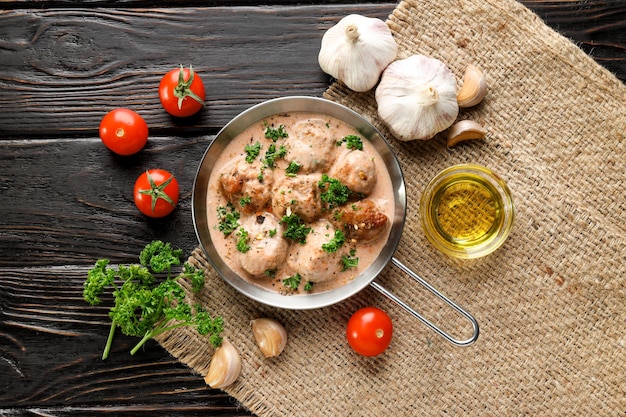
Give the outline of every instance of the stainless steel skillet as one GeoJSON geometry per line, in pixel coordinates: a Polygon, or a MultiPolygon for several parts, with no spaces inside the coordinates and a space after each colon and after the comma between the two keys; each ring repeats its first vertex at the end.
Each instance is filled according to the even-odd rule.
{"type": "Polygon", "coordinates": [[[320,98],[300,96],[292,96],[270,100],[251,107],[237,116],[221,129],[215,139],[208,147],[199,165],[193,187],[192,204],[192,212],[195,231],[200,244],[213,267],[227,283],[246,296],[259,302],[279,308],[304,310],[324,307],[343,301],[369,285],[397,304],[438,334],[453,344],[460,346],[469,345],[477,339],[479,331],[478,324],[474,317],[445,296],[392,256],[401,238],[406,215],[406,193],[403,175],[396,157],[386,141],[377,129],[359,114],[340,104],[320,98]],[[318,113],[335,117],[356,128],[363,137],[371,142],[383,159],[391,177],[395,202],[395,211],[387,244],[372,264],[352,281],[342,286],[326,292],[287,296],[272,292],[250,283],[237,275],[221,258],[215,248],[211,239],[206,206],[209,181],[215,161],[227,145],[242,131],[254,123],[275,114],[298,111],[318,113]],[[463,340],[456,339],[424,317],[374,280],[390,262],[412,278],[470,322],[474,333],[470,338],[463,340]]]}

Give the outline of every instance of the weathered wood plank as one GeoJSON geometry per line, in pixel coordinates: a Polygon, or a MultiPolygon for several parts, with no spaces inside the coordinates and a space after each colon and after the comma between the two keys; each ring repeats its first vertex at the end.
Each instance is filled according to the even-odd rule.
{"type": "Polygon", "coordinates": [[[122,10],[87,9],[34,11],[30,10],[5,11],[0,17],[0,110],[0,137],[64,135],[96,136],[100,120],[106,111],[116,107],[130,107],[143,115],[153,132],[169,131],[192,135],[202,132],[214,133],[234,116],[252,105],[271,98],[289,95],[320,95],[327,88],[329,79],[320,69],[316,59],[322,33],[347,11],[385,18],[393,10],[393,4],[333,8],[328,6],[289,7],[122,10]],[[208,105],[198,118],[182,121],[173,120],[161,108],[157,91],[161,75],[180,64],[191,64],[202,77],[209,92],[208,105]]]}
{"type": "Polygon", "coordinates": [[[197,245],[191,214],[191,196],[194,177],[202,156],[213,137],[200,136],[192,138],[150,138],[148,145],[138,155],[126,158],[118,157],[107,150],[98,138],[77,140],[0,141],[0,190],[2,194],[0,211],[0,266],[70,265],[90,264],[100,257],[108,257],[114,262],[134,262],[144,245],[155,239],[169,241],[190,253],[197,245]],[[144,216],[137,210],[132,199],[132,193],[135,180],[146,168],[166,168],[178,178],[182,190],[178,208],[169,216],[163,219],[151,219],[144,216]]]}

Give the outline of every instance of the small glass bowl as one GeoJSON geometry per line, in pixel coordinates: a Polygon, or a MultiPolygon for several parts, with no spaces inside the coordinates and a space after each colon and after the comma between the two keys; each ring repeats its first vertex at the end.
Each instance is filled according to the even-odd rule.
{"type": "Polygon", "coordinates": [[[436,175],[426,187],[421,197],[420,208],[421,221],[426,237],[438,250],[451,257],[468,259],[481,257],[491,253],[500,247],[507,239],[512,227],[514,218],[514,204],[509,188],[503,180],[489,169],[476,164],[461,164],[447,168],[436,175]]]}

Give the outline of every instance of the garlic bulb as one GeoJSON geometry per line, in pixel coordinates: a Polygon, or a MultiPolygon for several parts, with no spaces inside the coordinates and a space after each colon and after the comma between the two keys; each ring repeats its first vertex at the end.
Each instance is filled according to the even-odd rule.
{"type": "Polygon", "coordinates": [[[284,327],[276,320],[268,318],[260,318],[252,321],[252,330],[258,346],[266,358],[277,356],[284,350],[287,342],[287,333],[284,327]]]}
{"type": "Polygon", "coordinates": [[[321,69],[326,73],[345,83],[347,87],[357,92],[364,92],[373,88],[378,81],[383,70],[397,57],[397,45],[387,24],[378,18],[372,18],[356,14],[352,14],[343,18],[334,26],[327,30],[322,39],[318,60],[321,69]]]}
{"type": "Polygon", "coordinates": [[[235,382],[241,371],[241,359],[237,350],[225,337],[220,347],[216,348],[210,363],[208,372],[204,379],[206,384],[213,388],[223,388],[228,386],[235,382]]]}
{"type": "Polygon", "coordinates": [[[457,86],[455,76],[442,61],[422,55],[414,55],[407,58],[393,62],[384,70],[380,83],[377,88],[375,94],[379,115],[396,138],[403,141],[418,139],[425,140],[446,129],[454,122],[459,112],[459,107],[457,101],[457,86]]]}

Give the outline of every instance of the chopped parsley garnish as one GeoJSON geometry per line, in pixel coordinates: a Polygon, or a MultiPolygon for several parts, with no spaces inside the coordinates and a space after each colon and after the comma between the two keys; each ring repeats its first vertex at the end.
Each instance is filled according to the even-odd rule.
{"type": "Polygon", "coordinates": [[[335,253],[338,249],[342,247],[346,240],[345,235],[341,230],[336,230],[333,238],[326,244],[322,244],[322,248],[325,252],[330,253],[335,253]]]}
{"type": "Polygon", "coordinates": [[[247,155],[245,159],[247,163],[251,163],[259,156],[261,149],[261,145],[258,141],[254,144],[250,145],[250,144],[246,145],[244,149],[247,155]]]}
{"type": "Polygon", "coordinates": [[[285,129],[285,126],[281,124],[276,128],[269,126],[266,127],[265,136],[266,138],[270,139],[274,142],[281,138],[286,138],[288,135],[285,129]]]}
{"type": "Polygon", "coordinates": [[[321,181],[319,181],[318,185],[322,192],[320,196],[321,200],[331,209],[345,204],[348,200],[351,194],[350,189],[338,180],[330,177],[327,174],[323,174],[321,181]]]}
{"type": "Polygon", "coordinates": [[[269,238],[270,237],[274,237],[276,235],[277,231],[276,229],[272,229],[268,231],[269,238]]]}
{"type": "Polygon", "coordinates": [[[283,233],[283,236],[293,240],[303,245],[306,241],[306,236],[311,232],[311,228],[307,227],[302,220],[297,214],[290,214],[282,217],[281,221],[286,225],[286,229],[283,233]]]}
{"type": "Polygon", "coordinates": [[[296,176],[297,174],[300,170],[302,166],[302,165],[295,161],[291,161],[285,171],[287,176],[292,177],[296,176]]]}
{"type": "Polygon", "coordinates": [[[276,269],[269,269],[263,272],[267,276],[271,278],[275,278],[276,274],[276,269]]]}
{"type": "Polygon", "coordinates": [[[304,286],[304,291],[309,292],[313,290],[313,282],[307,281],[305,285],[304,286]]]}
{"type": "Polygon", "coordinates": [[[344,142],[346,145],[347,149],[350,149],[363,150],[363,143],[360,137],[356,135],[347,135],[339,141],[337,141],[337,146],[341,146],[344,142]]]}
{"type": "Polygon", "coordinates": [[[240,217],[240,213],[236,211],[234,206],[229,202],[226,207],[222,206],[218,207],[217,210],[219,221],[218,229],[226,235],[229,235],[239,227],[238,221],[240,217]]]}
{"type": "Polygon", "coordinates": [[[282,280],[283,285],[288,288],[293,290],[297,290],[301,281],[301,277],[297,272],[296,274],[287,278],[282,280]]]}
{"type": "Polygon", "coordinates": [[[239,202],[242,207],[246,206],[246,205],[251,203],[251,197],[248,195],[245,196],[240,198],[239,202]]]}
{"type": "Polygon", "coordinates": [[[248,237],[248,232],[242,227],[238,229],[237,234],[237,243],[236,247],[239,252],[244,253],[248,252],[251,248],[248,243],[249,238],[248,237]]]}
{"type": "Polygon", "coordinates": [[[270,168],[274,168],[278,159],[284,158],[288,150],[282,145],[277,149],[276,144],[271,144],[265,154],[265,158],[263,160],[264,167],[270,168]]]}
{"type": "Polygon", "coordinates": [[[350,251],[349,255],[343,256],[342,259],[343,269],[342,267],[342,272],[345,271],[350,268],[355,268],[358,266],[359,258],[355,257],[356,251],[354,249],[350,251]]]}

